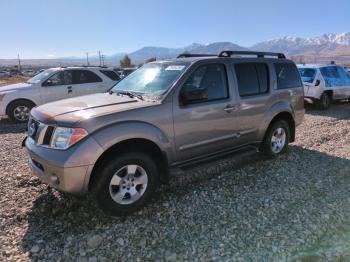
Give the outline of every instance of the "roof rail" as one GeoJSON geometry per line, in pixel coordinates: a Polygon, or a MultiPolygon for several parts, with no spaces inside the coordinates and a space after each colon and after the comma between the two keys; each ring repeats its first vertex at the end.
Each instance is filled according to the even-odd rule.
{"type": "Polygon", "coordinates": [[[184,54],[180,54],[176,57],[178,58],[182,58],[197,57],[205,57],[209,56],[211,57],[218,56],[214,54],[198,54],[182,53],[184,54]]]}
{"type": "Polygon", "coordinates": [[[230,57],[233,55],[249,55],[256,56],[259,58],[263,58],[266,56],[274,56],[280,59],[284,59],[286,58],[284,54],[282,53],[265,52],[249,51],[234,51],[226,50],[228,51],[223,51],[217,56],[220,57],[230,57]]]}

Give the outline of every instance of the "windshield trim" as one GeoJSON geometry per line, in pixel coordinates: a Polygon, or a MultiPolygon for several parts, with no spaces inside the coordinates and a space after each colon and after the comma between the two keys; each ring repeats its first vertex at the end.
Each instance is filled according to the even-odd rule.
{"type": "MultiPolygon", "coordinates": [[[[161,94],[149,93],[138,91],[130,91],[143,96],[151,96],[156,99],[156,100],[161,102],[165,100],[168,95],[173,89],[174,87],[183,76],[188,70],[192,64],[192,62],[176,61],[157,61],[155,62],[151,62],[147,64],[151,65],[154,64],[165,65],[169,65],[167,66],[174,65],[181,65],[185,66],[184,70],[180,73],[164,92],[161,94]]],[[[114,86],[115,88],[121,82],[126,78],[124,78],[114,85],[107,91],[109,92],[118,93],[119,91],[123,91],[127,92],[131,90],[113,90],[114,86]]],[[[143,67],[140,67],[140,68],[136,70],[127,76],[128,77],[135,73],[138,70],[143,67]]]]}

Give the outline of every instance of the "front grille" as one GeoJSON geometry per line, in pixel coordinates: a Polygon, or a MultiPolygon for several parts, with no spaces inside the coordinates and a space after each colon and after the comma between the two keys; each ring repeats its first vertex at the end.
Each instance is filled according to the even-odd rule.
{"type": "Polygon", "coordinates": [[[42,123],[32,118],[30,118],[28,122],[28,138],[29,136],[31,142],[38,145],[49,146],[54,129],[54,127],[53,126],[49,126],[42,123]]]}

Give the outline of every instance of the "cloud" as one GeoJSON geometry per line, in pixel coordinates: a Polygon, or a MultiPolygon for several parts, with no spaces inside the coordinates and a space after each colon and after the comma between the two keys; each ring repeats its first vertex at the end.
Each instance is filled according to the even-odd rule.
{"type": "Polygon", "coordinates": [[[45,56],[47,56],[47,58],[55,58],[57,56],[53,54],[49,54],[45,56]]]}

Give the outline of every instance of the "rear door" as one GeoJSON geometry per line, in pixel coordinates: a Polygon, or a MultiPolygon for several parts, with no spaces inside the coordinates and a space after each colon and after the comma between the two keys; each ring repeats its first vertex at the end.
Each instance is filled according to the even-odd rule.
{"type": "Polygon", "coordinates": [[[322,67],[320,70],[323,77],[325,81],[325,89],[328,90],[332,90],[333,92],[333,99],[342,99],[346,98],[346,96],[345,79],[342,78],[337,66],[325,66],[327,67],[322,67]]]}
{"type": "Polygon", "coordinates": [[[243,144],[251,143],[258,140],[258,131],[263,119],[265,113],[272,103],[270,91],[271,89],[271,79],[269,67],[269,64],[264,62],[237,62],[232,65],[234,70],[236,79],[238,94],[238,99],[237,110],[235,113],[239,123],[237,127],[240,134],[240,143],[243,144]]]}
{"type": "Polygon", "coordinates": [[[102,78],[95,73],[89,70],[85,70],[75,69],[77,70],[73,70],[73,87],[74,91],[76,91],[79,96],[84,95],[86,95],[96,93],[102,93],[107,91],[108,89],[106,85],[103,82],[102,78]]]}
{"type": "Polygon", "coordinates": [[[340,66],[337,66],[337,69],[341,79],[342,88],[342,98],[350,98],[350,76],[344,68],[340,66]]]}

